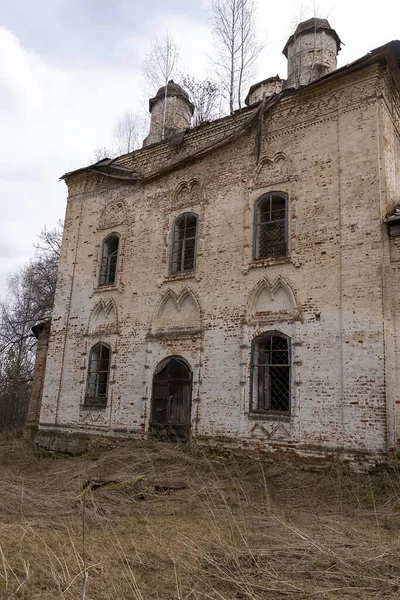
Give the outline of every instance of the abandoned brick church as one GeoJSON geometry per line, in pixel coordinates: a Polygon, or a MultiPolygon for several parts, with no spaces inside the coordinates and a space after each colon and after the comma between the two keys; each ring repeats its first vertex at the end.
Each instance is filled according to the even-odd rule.
{"type": "Polygon", "coordinates": [[[56,448],[82,435],[177,438],[197,443],[253,448],[288,456],[331,457],[377,461],[396,453],[400,431],[400,209],[400,111],[400,42],[390,42],[343,68],[335,68],[341,40],[326,20],[313,18],[300,24],[283,49],[288,61],[288,78],[271,77],[251,87],[244,108],[233,115],[190,129],[193,106],[186,92],[173,81],[150,100],[151,126],[143,148],[115,159],[106,159],[63,176],[69,190],[64,235],[50,335],[45,326],[40,330],[35,380],[29,420],[38,427],[36,439],[41,444],[56,448]]]}

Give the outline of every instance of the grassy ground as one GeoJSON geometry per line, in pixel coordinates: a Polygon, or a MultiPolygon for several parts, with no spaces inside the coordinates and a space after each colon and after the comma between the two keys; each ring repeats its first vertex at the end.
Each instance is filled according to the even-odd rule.
{"type": "Polygon", "coordinates": [[[163,444],[138,445],[131,443],[112,450],[93,452],[82,457],[39,456],[22,440],[0,440],[0,598],[31,600],[154,600],[297,599],[383,599],[400,597],[400,474],[394,470],[365,475],[350,475],[338,467],[311,469],[305,466],[271,462],[266,459],[207,455],[178,446],[163,444]],[[128,485],[98,488],[79,496],[88,481],[117,479],[125,481],[137,477],[128,485]]]}

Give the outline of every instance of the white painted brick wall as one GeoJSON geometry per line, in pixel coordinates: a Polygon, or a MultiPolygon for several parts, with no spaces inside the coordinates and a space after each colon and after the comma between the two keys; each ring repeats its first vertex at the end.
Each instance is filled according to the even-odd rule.
{"type": "MultiPolygon", "coordinates": [[[[196,162],[144,184],[122,184],[90,173],[70,177],[66,225],[51,335],[41,415],[41,429],[60,427],[67,430],[114,433],[124,428],[137,436],[146,434],[150,409],[152,375],[157,364],[168,355],[181,355],[193,369],[192,431],[200,440],[217,439],[289,453],[311,454],[336,452],[381,455],[394,445],[394,405],[399,402],[397,378],[386,391],[388,363],[395,374],[398,370],[398,303],[399,269],[390,263],[388,236],[383,221],[384,213],[399,200],[399,141],[387,103],[377,99],[377,89],[384,89],[388,98],[392,95],[376,65],[285,99],[266,116],[262,144],[263,166],[257,176],[254,152],[255,128],[251,128],[238,140],[196,162]],[[291,419],[257,418],[248,416],[250,384],[250,343],[255,334],[276,329],[292,337],[294,354],[291,419]],[[289,194],[289,259],[252,264],[253,200],[268,191],[283,191],[289,194]],[[154,330],[154,315],[162,296],[169,288],[178,296],[187,285],[200,305],[202,335],[155,340],[147,335],[154,330]],[[263,277],[272,283],[280,276],[292,289],[299,308],[297,319],[263,323],[249,320],[246,308],[252,290],[263,277]],[[167,278],[172,220],[186,209],[198,213],[200,221],[196,274],[188,277],[167,278]],[[99,339],[109,343],[113,351],[107,410],[87,415],[83,405],[89,349],[99,339]],[[96,289],[101,242],[113,230],[121,235],[122,244],[117,287],[110,289],[96,289]],[[87,334],[90,316],[98,301],[113,299],[118,313],[117,333],[87,334]],[[124,202],[129,213],[126,224],[99,231],[100,215],[109,202],[124,202]],[[395,274],[395,290],[386,283],[395,274]]],[[[167,143],[135,153],[130,159],[133,169],[148,173],[227,133],[243,115],[191,132],[179,149],[170,149],[167,143]]]]}

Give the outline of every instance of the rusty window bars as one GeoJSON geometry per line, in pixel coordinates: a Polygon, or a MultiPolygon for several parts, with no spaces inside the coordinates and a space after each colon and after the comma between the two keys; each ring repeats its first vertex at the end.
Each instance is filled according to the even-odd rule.
{"type": "Polygon", "coordinates": [[[290,410],[291,382],[291,365],[290,338],[282,334],[276,333],[266,333],[255,339],[252,346],[251,369],[251,403],[250,410],[254,412],[269,412],[289,414],[290,410]]]}
{"type": "Polygon", "coordinates": [[[254,230],[253,259],[256,260],[272,257],[283,257],[287,255],[288,241],[288,199],[287,194],[280,192],[273,192],[262,195],[255,204],[254,221],[254,230]]]}

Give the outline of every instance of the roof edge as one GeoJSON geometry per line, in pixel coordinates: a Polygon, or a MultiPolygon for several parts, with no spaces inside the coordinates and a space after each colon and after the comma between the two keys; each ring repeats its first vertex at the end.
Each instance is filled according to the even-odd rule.
{"type": "MultiPolygon", "coordinates": [[[[392,71],[394,80],[399,91],[400,91],[400,40],[392,40],[392,41],[369,52],[360,58],[328,74],[304,87],[294,90],[288,90],[295,94],[300,93],[311,88],[358,70],[385,58],[392,71]]],[[[105,158],[90,165],[66,173],[60,177],[60,180],[65,180],[71,176],[73,176],[90,171],[94,171],[101,172],[101,168],[112,168],[122,170],[133,177],[136,175],[130,170],[117,163],[124,154],[113,159],[109,158],[105,158]]],[[[207,124],[209,126],[215,123],[234,118],[238,114],[252,110],[255,106],[243,108],[232,115],[227,115],[207,124]]],[[[162,144],[168,144],[170,140],[163,140],[145,148],[140,148],[130,153],[146,151],[162,144]]],[[[187,131],[191,133],[205,126],[200,125],[187,131]]],[[[120,177],[124,180],[128,177],[120,177]]],[[[276,78],[269,78],[265,81],[276,78]]]]}
{"type": "Polygon", "coordinates": [[[386,58],[386,60],[391,69],[395,71],[394,79],[400,91],[400,40],[392,40],[392,41],[369,52],[365,55],[354,61],[343,66],[312,82],[306,86],[298,89],[299,91],[313,87],[323,83],[328,80],[331,80],[358,70],[364,67],[386,58]]]}
{"type": "MultiPolygon", "coordinates": [[[[284,48],[282,52],[287,59],[288,47],[293,41],[307,33],[314,32],[324,31],[329,34],[335,39],[337,46],[337,52],[341,51],[341,45],[344,45],[336,31],[331,27],[327,21],[328,26],[321,23],[312,23],[313,19],[310,19],[310,24],[302,29],[298,30],[301,24],[300,23],[295,32],[291,35],[286,43],[284,48]]],[[[302,23],[305,24],[308,22],[302,23]]]]}

